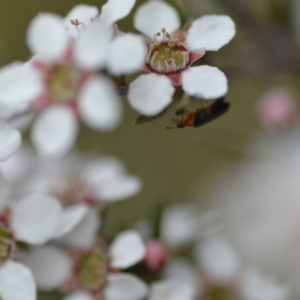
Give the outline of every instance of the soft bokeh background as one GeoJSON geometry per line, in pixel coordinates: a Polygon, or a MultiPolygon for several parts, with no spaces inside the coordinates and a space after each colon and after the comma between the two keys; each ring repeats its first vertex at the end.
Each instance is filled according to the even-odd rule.
{"type": "MultiPolygon", "coordinates": [[[[247,139],[257,128],[253,115],[254,105],[259,95],[271,87],[285,87],[299,93],[299,73],[295,67],[300,62],[291,63],[295,53],[293,44],[297,35],[296,25],[297,14],[292,6],[292,0],[183,0],[185,14],[195,18],[208,13],[225,13],[230,15],[237,24],[237,35],[231,43],[216,53],[209,53],[205,58],[205,63],[217,66],[225,72],[229,80],[229,92],[227,99],[231,104],[231,109],[225,116],[201,128],[194,129],[166,130],[165,127],[169,125],[172,111],[153,122],[138,126],[132,125],[138,114],[130,108],[124,97],[125,115],[122,125],[112,134],[97,133],[85,128],[81,132],[79,143],[79,150],[116,155],[123,159],[131,172],[140,175],[145,183],[141,193],[133,199],[116,204],[109,213],[118,219],[118,222],[113,222],[114,217],[109,219],[113,229],[117,229],[131,219],[146,215],[155,199],[163,199],[166,203],[187,201],[194,197],[195,192],[205,180],[241,157],[247,139]],[[246,6],[249,15],[245,14],[239,5],[246,6]]],[[[26,44],[26,29],[32,17],[38,13],[48,11],[64,15],[74,6],[83,2],[78,0],[15,0],[5,1],[1,0],[0,5],[0,65],[4,65],[14,60],[25,60],[30,56],[26,44]]],[[[133,29],[131,16],[119,24],[122,30],[128,31],[133,29]]],[[[105,1],[88,0],[86,4],[102,6],[105,1]]],[[[145,2],[137,0],[137,5],[145,2]]],[[[167,2],[175,4],[176,0],[167,2]]]]}

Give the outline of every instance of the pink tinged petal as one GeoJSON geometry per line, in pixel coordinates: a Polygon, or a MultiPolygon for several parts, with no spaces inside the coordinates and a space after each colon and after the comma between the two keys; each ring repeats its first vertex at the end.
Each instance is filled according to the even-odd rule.
{"type": "Polygon", "coordinates": [[[191,52],[189,56],[189,65],[191,65],[196,61],[204,56],[206,52],[205,49],[200,49],[202,50],[198,50],[197,52],[191,52]]]}
{"type": "Polygon", "coordinates": [[[218,237],[212,237],[205,240],[198,244],[195,250],[196,261],[201,267],[206,276],[215,281],[219,282],[221,284],[231,280],[237,274],[239,267],[239,261],[236,253],[229,243],[225,239],[218,237]]]}
{"type": "Polygon", "coordinates": [[[189,95],[204,99],[215,99],[223,96],[227,93],[228,89],[227,79],[223,72],[217,68],[208,66],[203,66],[191,67],[182,73],[182,87],[185,92],[189,95]]]}
{"type": "Polygon", "coordinates": [[[64,19],[64,25],[67,30],[67,32],[70,36],[74,38],[78,38],[80,34],[80,30],[84,29],[91,24],[92,20],[96,17],[98,16],[99,12],[97,7],[83,4],[81,4],[72,8],[71,10],[64,19]],[[78,30],[75,26],[71,24],[71,20],[78,20],[81,24],[80,23],[79,28],[78,30]]]}
{"type": "Polygon", "coordinates": [[[103,180],[96,191],[100,202],[104,201],[105,202],[110,202],[119,201],[135,195],[140,191],[142,186],[142,182],[140,178],[136,176],[130,175],[119,175],[114,178],[107,180],[103,180]]]}
{"type": "Polygon", "coordinates": [[[43,244],[55,236],[62,217],[62,207],[56,199],[46,195],[38,194],[33,194],[24,198],[13,208],[12,217],[12,222],[11,226],[17,240],[23,241],[32,244],[43,244]]]}
{"type": "Polygon", "coordinates": [[[182,84],[182,73],[180,72],[175,72],[177,73],[172,73],[166,74],[166,77],[169,78],[174,86],[181,86],[182,84]]]}
{"type": "Polygon", "coordinates": [[[125,34],[118,37],[113,40],[109,48],[109,54],[107,58],[107,66],[110,73],[114,75],[130,74],[142,68],[145,60],[146,54],[146,50],[144,40],[139,36],[131,34],[125,34]]]}
{"type": "Polygon", "coordinates": [[[70,232],[63,236],[62,242],[67,245],[76,248],[85,249],[89,249],[93,244],[95,240],[96,235],[101,225],[101,220],[99,215],[97,211],[90,208],[87,213],[78,225],[70,232]]]}
{"type": "Polygon", "coordinates": [[[193,21],[191,26],[188,31],[187,38],[187,43],[191,51],[198,50],[203,48],[208,51],[216,51],[228,43],[234,36],[236,31],[234,23],[230,17],[221,15],[208,15],[197,19],[193,21]]]}
{"type": "Polygon", "coordinates": [[[148,294],[148,288],[146,284],[137,277],[130,274],[122,273],[109,275],[108,280],[108,285],[104,291],[105,299],[110,300],[140,300],[145,298],[148,294]]]}
{"type": "Polygon", "coordinates": [[[61,286],[64,282],[70,278],[72,271],[72,263],[69,257],[61,250],[52,246],[46,246],[44,247],[37,247],[28,252],[21,254],[20,260],[31,269],[33,275],[36,283],[39,289],[46,290],[53,290],[61,286]]]}
{"type": "Polygon", "coordinates": [[[28,104],[33,101],[42,93],[43,89],[43,83],[41,78],[39,74],[33,67],[29,62],[24,64],[17,62],[15,62],[0,69],[0,104],[2,104],[9,107],[10,106],[14,107],[14,105],[24,105],[28,104]]]}
{"type": "Polygon", "coordinates": [[[151,287],[149,300],[162,300],[166,299],[171,300],[180,300],[184,299],[187,300],[191,300],[195,299],[196,292],[197,292],[195,288],[190,284],[187,282],[183,281],[179,279],[178,280],[174,279],[169,279],[165,280],[153,283],[151,287]]]}
{"type": "Polygon", "coordinates": [[[32,142],[40,155],[45,156],[56,158],[60,157],[67,153],[71,149],[75,142],[78,132],[78,123],[76,118],[73,112],[68,107],[60,106],[52,106],[41,113],[37,118],[34,123],[31,133],[31,138],[32,142]]]}
{"type": "Polygon", "coordinates": [[[140,235],[137,231],[131,230],[127,230],[117,235],[109,249],[111,257],[111,267],[119,269],[119,268],[124,269],[132,266],[143,259],[146,253],[146,249],[142,239],[140,235]]]}
{"type": "Polygon", "coordinates": [[[20,300],[18,299],[35,300],[36,298],[36,288],[34,280],[30,270],[25,266],[20,263],[12,261],[8,261],[4,264],[0,266],[0,295],[1,299],[6,300],[20,300]]]}
{"type": "Polygon", "coordinates": [[[132,82],[129,87],[128,99],[131,106],[139,112],[144,115],[148,116],[152,116],[156,115],[165,109],[172,101],[172,97],[176,89],[173,87],[171,82],[166,76],[154,74],[148,74],[146,75],[142,75],[132,82]]]}
{"type": "Polygon", "coordinates": [[[57,232],[56,235],[57,238],[61,237],[69,232],[74,228],[81,222],[87,213],[88,211],[88,206],[84,204],[77,204],[79,205],[74,205],[70,207],[65,208],[63,212],[62,219],[57,232]]]}
{"type": "Polygon", "coordinates": [[[111,25],[119,20],[123,19],[124,18],[128,15],[129,15],[131,11],[135,4],[136,0],[108,0],[106,4],[102,6],[102,9],[100,17],[100,22],[106,25],[111,25]]]}
{"type": "Polygon", "coordinates": [[[109,30],[104,26],[98,23],[96,23],[89,26],[86,30],[82,32],[80,36],[76,41],[74,47],[75,62],[82,68],[88,70],[96,70],[105,66],[108,50],[111,38],[111,34],[109,30]]]}
{"type": "Polygon", "coordinates": [[[69,296],[63,298],[63,300],[93,300],[93,298],[89,293],[81,291],[73,293],[70,295],[67,295],[69,296]]]}
{"type": "Polygon", "coordinates": [[[180,26],[180,19],[177,12],[173,7],[166,3],[162,1],[149,1],[139,7],[135,14],[134,19],[134,27],[138,30],[151,38],[153,38],[156,33],[161,31],[162,28],[166,28],[167,32],[172,33],[177,30],[180,26]]]}
{"type": "Polygon", "coordinates": [[[0,161],[6,160],[7,159],[17,151],[21,144],[21,136],[19,131],[13,128],[8,124],[4,122],[0,121],[0,161]]]}
{"type": "Polygon", "coordinates": [[[79,109],[81,116],[86,124],[92,128],[96,130],[105,131],[110,131],[116,128],[120,123],[123,111],[120,99],[116,94],[115,89],[113,85],[110,80],[104,77],[95,76],[86,83],[82,88],[80,92],[79,99],[79,109]]]}
{"type": "Polygon", "coordinates": [[[58,58],[63,56],[68,46],[71,38],[67,35],[66,30],[63,25],[63,20],[60,16],[50,13],[42,13],[33,18],[28,28],[27,33],[27,43],[30,49],[33,54],[42,53],[46,53],[58,58]]]}

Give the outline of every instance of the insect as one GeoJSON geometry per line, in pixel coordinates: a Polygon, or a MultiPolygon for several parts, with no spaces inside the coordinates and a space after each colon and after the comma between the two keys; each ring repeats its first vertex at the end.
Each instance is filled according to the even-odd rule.
{"type": "Polygon", "coordinates": [[[204,125],[207,123],[212,121],[226,113],[229,109],[230,107],[230,103],[226,102],[224,97],[221,98],[218,98],[214,103],[207,107],[202,108],[204,107],[199,108],[194,112],[186,111],[186,110],[182,113],[181,117],[173,120],[173,122],[175,126],[169,127],[165,127],[168,129],[173,129],[189,127],[199,127],[204,125]]]}

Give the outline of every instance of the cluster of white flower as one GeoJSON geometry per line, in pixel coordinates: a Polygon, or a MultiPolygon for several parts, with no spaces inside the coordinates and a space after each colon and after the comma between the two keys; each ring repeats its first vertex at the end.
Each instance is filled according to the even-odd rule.
{"type": "Polygon", "coordinates": [[[200,215],[193,205],[176,206],[165,209],[155,222],[144,220],[121,232],[113,239],[105,235],[102,230],[109,205],[138,194],[142,186],[141,178],[128,174],[121,160],[110,156],[98,157],[68,153],[75,144],[79,129],[78,119],[93,129],[106,132],[115,129],[121,122],[123,111],[120,97],[124,88],[131,106],[145,116],[152,117],[158,115],[172,103],[176,87],[181,87],[184,95],[211,101],[226,95],[228,89],[226,76],[217,68],[205,65],[191,66],[208,51],[216,51],[229,42],[235,34],[235,24],[228,16],[218,15],[203,16],[191,22],[186,30],[181,27],[179,15],[175,8],[160,0],[149,1],[139,6],[134,15],[134,27],[146,36],[121,32],[115,23],[129,15],[135,4],[136,0],[108,0],[100,14],[96,6],[77,5],[64,18],[52,13],[40,13],[29,23],[26,40],[33,57],[28,62],[14,62],[0,69],[0,162],[1,182],[0,203],[0,298],[4,300],[35,300],[37,291],[60,291],[64,300],[164,300],[229,299],[264,300],[287,299],[288,289],[265,278],[256,271],[241,272],[238,258],[228,242],[214,235],[218,228],[215,213],[200,215]],[[33,121],[30,138],[40,158],[27,145],[15,154],[21,143],[21,133],[7,123],[11,123],[23,129],[33,121]],[[140,76],[128,85],[118,86],[117,81],[141,69],[151,73],[140,76]],[[194,265],[182,255],[189,248],[194,248],[194,265]]]}

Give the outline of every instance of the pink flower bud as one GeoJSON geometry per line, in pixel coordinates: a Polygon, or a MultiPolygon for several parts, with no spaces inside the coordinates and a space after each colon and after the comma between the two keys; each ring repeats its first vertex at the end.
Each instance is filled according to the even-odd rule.
{"type": "Polygon", "coordinates": [[[162,241],[158,240],[150,240],[146,242],[146,254],[144,259],[142,263],[146,269],[152,272],[156,272],[161,270],[165,265],[167,262],[169,257],[169,253],[168,249],[164,243],[162,241]]]}
{"type": "Polygon", "coordinates": [[[259,98],[258,102],[255,108],[255,115],[258,121],[260,127],[264,130],[269,131],[273,131],[291,125],[295,123],[299,116],[299,108],[294,94],[286,90],[282,89],[272,90],[268,92],[259,98]]]}

